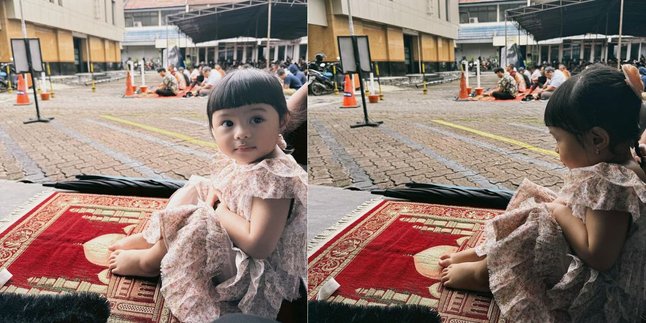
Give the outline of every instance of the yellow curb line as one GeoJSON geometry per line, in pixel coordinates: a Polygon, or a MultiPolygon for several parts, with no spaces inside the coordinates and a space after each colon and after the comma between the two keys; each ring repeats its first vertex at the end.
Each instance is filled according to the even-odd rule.
{"type": "Polygon", "coordinates": [[[201,146],[212,148],[217,148],[217,145],[215,143],[201,140],[188,136],[175,132],[165,130],[131,121],[107,115],[101,115],[101,117],[109,120],[125,124],[144,129],[149,131],[184,140],[184,141],[195,144],[201,146]]]}
{"type": "Polygon", "coordinates": [[[436,123],[474,133],[481,136],[519,146],[526,149],[544,154],[550,156],[559,157],[559,154],[552,150],[549,150],[536,147],[529,144],[512,139],[505,137],[492,134],[478,130],[463,126],[455,124],[441,120],[431,120],[436,123]]]}

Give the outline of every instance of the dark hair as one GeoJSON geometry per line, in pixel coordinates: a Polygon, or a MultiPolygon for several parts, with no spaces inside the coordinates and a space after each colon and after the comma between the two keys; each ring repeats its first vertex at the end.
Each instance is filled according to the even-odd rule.
{"type": "Polygon", "coordinates": [[[618,143],[633,143],[639,138],[639,114],[641,106],[641,101],[626,82],[626,78],[623,73],[611,68],[596,63],[577,75],[572,77],[559,86],[548,101],[544,116],[546,126],[558,127],[574,135],[581,143],[581,136],[594,127],[599,127],[608,132],[610,139],[610,150],[618,143]]]}
{"type": "Polygon", "coordinates": [[[289,114],[284,94],[279,81],[276,77],[269,73],[255,68],[250,68],[246,69],[240,69],[228,74],[218,81],[215,87],[210,93],[207,105],[207,115],[209,122],[209,127],[212,128],[212,117],[215,111],[225,109],[236,108],[247,105],[256,104],[267,104],[273,107],[277,111],[280,121],[285,121],[289,114]]]}
{"type": "Polygon", "coordinates": [[[498,67],[493,70],[494,72],[495,73],[502,72],[506,71],[502,68],[500,67],[498,67]]]}
{"type": "Polygon", "coordinates": [[[164,68],[158,68],[157,71],[158,73],[165,72],[166,72],[166,69],[164,68]]]}

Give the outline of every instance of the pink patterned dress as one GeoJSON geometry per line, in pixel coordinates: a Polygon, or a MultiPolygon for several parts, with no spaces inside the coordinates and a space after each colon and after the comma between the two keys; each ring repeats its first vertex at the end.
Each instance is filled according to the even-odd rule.
{"type": "Polygon", "coordinates": [[[163,238],[168,251],[161,263],[162,294],[173,315],[184,322],[209,322],[224,314],[238,312],[253,314],[272,319],[276,317],[283,300],[293,300],[299,297],[299,285],[306,275],[306,196],[307,192],[306,173],[292,157],[281,152],[280,156],[249,165],[239,165],[233,162],[224,168],[210,180],[195,176],[172,196],[165,210],[154,213],[150,223],[144,232],[144,238],[151,244],[163,238]],[[276,248],[267,259],[254,259],[235,246],[219,223],[213,208],[205,202],[210,184],[221,192],[220,200],[233,212],[249,220],[251,216],[251,204],[253,196],[264,199],[292,199],[293,203],[286,225],[276,248]]]}
{"type": "Polygon", "coordinates": [[[574,169],[566,176],[564,186],[557,196],[566,200],[574,215],[585,222],[586,209],[628,212],[632,218],[628,235],[621,254],[614,266],[606,272],[596,271],[581,261],[570,248],[558,224],[552,217],[543,202],[553,201],[558,194],[524,179],[508,206],[507,211],[489,222],[485,227],[486,241],[475,249],[478,256],[487,255],[490,288],[503,315],[512,322],[640,322],[640,316],[646,313],[646,186],[632,170],[618,164],[600,163],[593,166],[574,169]]]}

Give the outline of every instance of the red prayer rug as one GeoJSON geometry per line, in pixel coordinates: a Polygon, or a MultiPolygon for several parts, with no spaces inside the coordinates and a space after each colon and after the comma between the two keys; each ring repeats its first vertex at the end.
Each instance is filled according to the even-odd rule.
{"type": "Polygon", "coordinates": [[[142,231],[153,211],[161,209],[166,205],[167,199],[67,193],[58,192],[53,194],[0,234],[0,268],[5,267],[14,277],[1,288],[0,292],[44,294],[85,291],[99,293],[107,297],[111,305],[110,321],[129,322],[177,322],[163,302],[158,279],[137,279],[112,275],[107,268],[109,254],[107,247],[115,241],[134,233],[142,231]]]}
{"type": "Polygon", "coordinates": [[[348,225],[310,254],[308,261],[308,299],[314,300],[323,284],[332,277],[340,284],[340,288],[326,300],[361,305],[381,305],[400,304],[421,305],[436,308],[444,322],[502,322],[499,310],[489,295],[457,291],[444,288],[440,282],[441,267],[437,263],[442,254],[475,246],[482,238],[483,222],[499,214],[501,210],[493,210],[385,200],[348,225]]]}

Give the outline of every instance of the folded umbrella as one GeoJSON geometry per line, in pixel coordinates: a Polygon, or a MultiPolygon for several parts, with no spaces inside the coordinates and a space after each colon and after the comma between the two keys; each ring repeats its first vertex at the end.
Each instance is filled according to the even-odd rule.
{"type": "Polygon", "coordinates": [[[416,202],[433,203],[437,204],[488,208],[505,209],[510,200],[513,195],[513,191],[499,190],[494,190],[470,187],[453,186],[445,185],[417,183],[414,182],[405,184],[405,187],[371,190],[372,194],[382,195],[389,197],[404,199],[416,202]]]}
{"type": "Polygon", "coordinates": [[[174,192],[185,184],[186,181],[122,177],[118,176],[90,175],[77,175],[75,180],[50,183],[44,183],[43,186],[52,187],[59,189],[71,190],[86,193],[151,197],[159,197],[166,198],[171,196],[174,192]]]}

